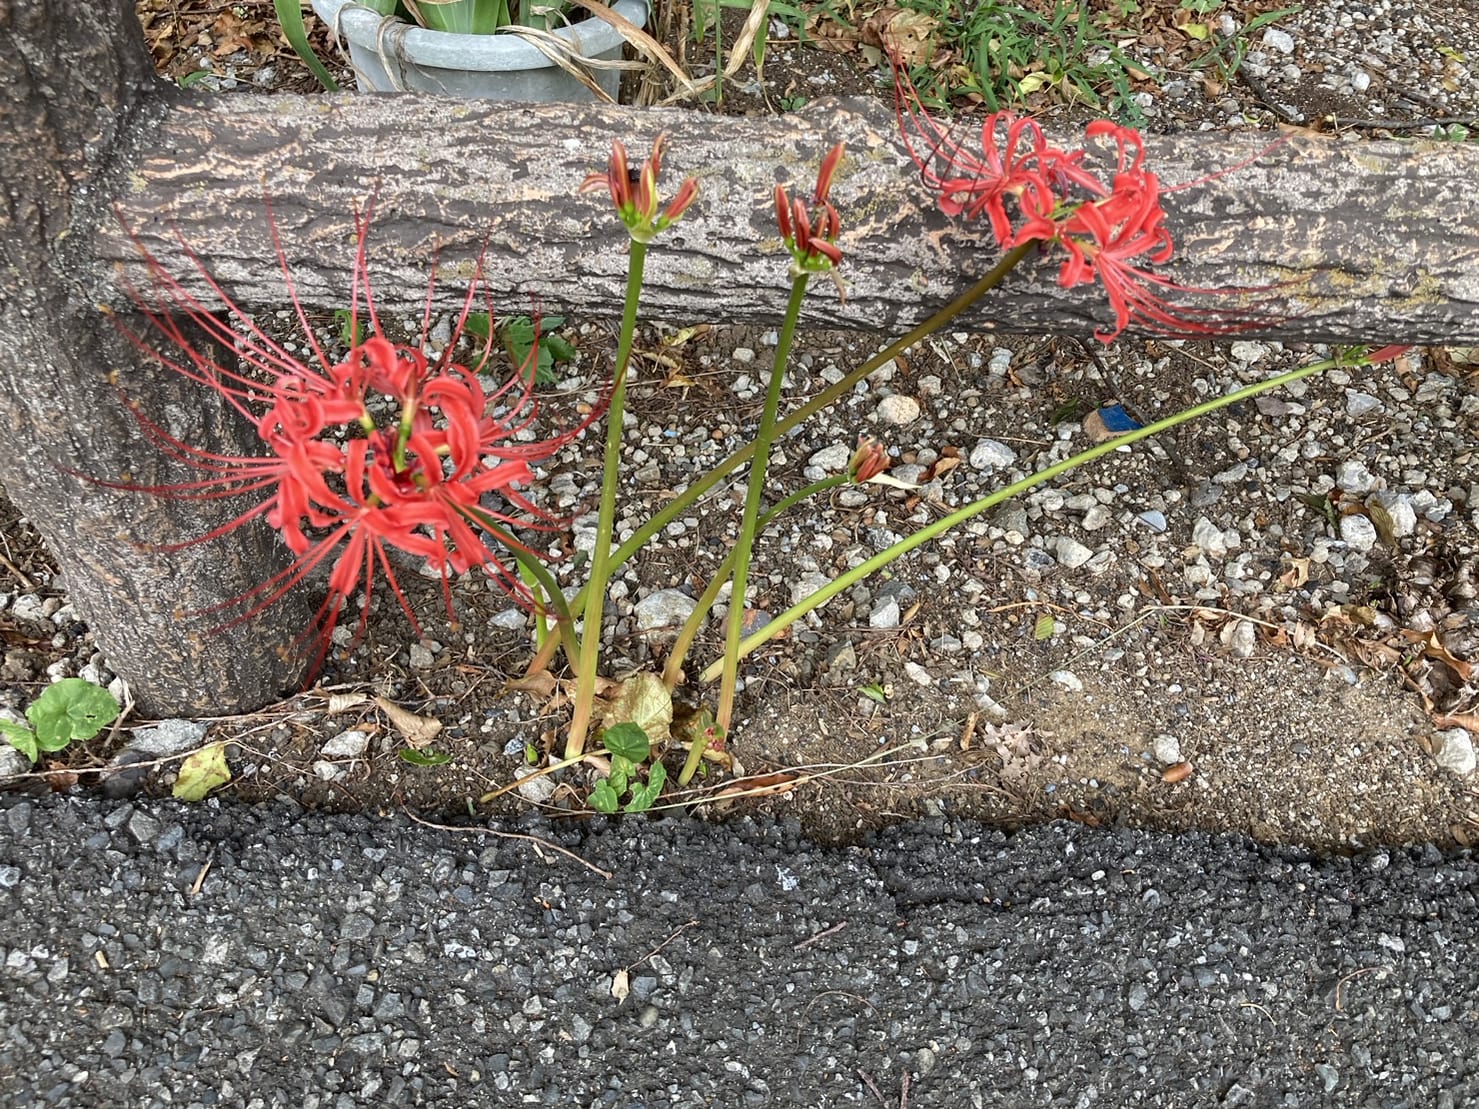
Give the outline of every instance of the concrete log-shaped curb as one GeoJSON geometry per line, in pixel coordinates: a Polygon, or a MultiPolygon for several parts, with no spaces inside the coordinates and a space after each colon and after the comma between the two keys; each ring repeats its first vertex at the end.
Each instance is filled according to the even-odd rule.
{"type": "MultiPolygon", "coordinates": [[[[823,283],[806,307],[812,322],[889,332],[919,320],[988,268],[998,254],[987,236],[938,213],[904,149],[890,107],[874,101],[819,101],[798,115],[734,119],[689,111],[562,105],[520,107],[440,100],[354,96],[219,97],[174,107],[140,140],[117,197],[123,218],[160,258],[179,258],[178,231],[241,304],[259,309],[283,303],[282,279],[269,257],[264,201],[269,194],[305,301],[320,309],[346,304],[352,258],[349,212],[377,191],[373,268],[382,298],[408,308],[420,301],[430,256],[440,247],[449,279],[442,302],[450,307],[485,240],[488,279],[500,310],[524,311],[536,300],[550,310],[613,316],[623,292],[625,234],[603,194],[577,194],[581,179],[602,167],[613,138],[642,153],[659,130],[671,133],[665,176],[670,190],[686,174],[700,177],[703,197],[650,255],[643,312],[651,319],[776,322],[782,311],[789,283],[770,198],[777,181],[808,191],[821,155],[837,140],[849,147],[832,195],[842,215],[847,301],[823,283]]],[[[1159,271],[1184,286],[1212,289],[1264,287],[1257,336],[1310,341],[1479,343],[1479,146],[1428,141],[1376,142],[1312,134],[1236,136],[1190,133],[1147,137],[1148,158],[1164,181],[1177,256],[1159,271]]],[[[1018,331],[1088,331],[1110,319],[1096,288],[1059,289],[1052,259],[1032,260],[959,325],[1018,331]]],[[[136,252],[112,220],[99,227],[93,251],[101,262],[125,262],[134,282],[142,280],[136,252]]]]}

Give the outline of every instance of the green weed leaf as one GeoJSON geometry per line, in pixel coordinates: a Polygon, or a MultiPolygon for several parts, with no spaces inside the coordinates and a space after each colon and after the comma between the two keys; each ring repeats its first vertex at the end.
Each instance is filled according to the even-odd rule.
{"type": "Polygon", "coordinates": [[[631,797],[624,809],[629,813],[643,812],[650,809],[660,794],[666,779],[666,770],[661,762],[653,764],[646,784],[633,788],[631,797]]]}
{"type": "Polygon", "coordinates": [[[639,724],[629,721],[608,727],[602,734],[602,742],[607,751],[615,757],[626,759],[633,764],[642,764],[650,755],[650,741],[648,735],[639,724]]]}
{"type": "Polygon", "coordinates": [[[79,678],[67,678],[53,684],[28,708],[26,714],[33,726],[40,751],[53,752],[61,750],[74,740],[89,740],[118,717],[119,704],[105,689],[79,678]]]}
{"type": "Polygon", "coordinates": [[[401,760],[409,764],[420,767],[431,767],[444,765],[451,761],[452,755],[445,753],[439,753],[431,751],[420,751],[409,748],[403,748],[398,753],[401,760]]]}
{"type": "Polygon", "coordinates": [[[0,721],[0,731],[12,746],[28,758],[30,762],[34,763],[40,758],[36,734],[28,728],[6,721],[0,721]]]}
{"type": "Polygon", "coordinates": [[[619,805],[619,796],[608,780],[604,779],[597,782],[588,798],[588,802],[593,808],[602,813],[613,814],[617,812],[619,805]]]}

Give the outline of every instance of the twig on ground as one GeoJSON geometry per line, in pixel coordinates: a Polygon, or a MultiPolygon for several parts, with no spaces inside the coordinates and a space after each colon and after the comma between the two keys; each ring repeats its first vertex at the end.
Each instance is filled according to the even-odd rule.
{"type": "Polygon", "coordinates": [[[656,955],[665,947],[674,940],[686,930],[699,924],[698,919],[690,919],[671,933],[668,937],[647,953],[635,961],[627,965],[625,969],[629,971],[633,970],[645,963],[656,955]]]}
{"type": "Polygon", "coordinates": [[[573,852],[550,841],[531,834],[506,832],[493,829],[474,826],[455,826],[428,821],[419,817],[407,807],[402,806],[402,810],[415,822],[424,826],[443,831],[490,835],[494,837],[531,842],[537,850],[543,847],[548,848],[576,862],[609,881],[613,878],[613,872],[598,867],[573,852]]]}
{"type": "Polygon", "coordinates": [[[810,936],[794,944],[792,951],[799,951],[815,944],[828,936],[835,934],[843,930],[847,925],[847,921],[844,920],[831,927],[810,936]]]}

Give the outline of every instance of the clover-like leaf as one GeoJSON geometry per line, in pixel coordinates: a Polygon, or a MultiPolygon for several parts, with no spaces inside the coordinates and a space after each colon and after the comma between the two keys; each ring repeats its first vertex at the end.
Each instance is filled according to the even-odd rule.
{"type": "Polygon", "coordinates": [[[625,811],[629,813],[643,812],[650,809],[660,794],[666,779],[666,770],[661,762],[652,765],[646,785],[633,787],[631,797],[625,806],[625,811]]]}

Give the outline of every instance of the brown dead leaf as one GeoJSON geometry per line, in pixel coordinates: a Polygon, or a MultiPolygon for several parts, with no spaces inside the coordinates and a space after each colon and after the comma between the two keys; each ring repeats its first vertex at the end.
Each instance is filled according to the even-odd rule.
{"type": "Polygon", "coordinates": [[[385,698],[376,696],[374,702],[385,714],[391,723],[413,749],[420,750],[430,745],[443,727],[442,722],[434,718],[419,716],[397,705],[385,698]]]}
{"type": "Polygon", "coordinates": [[[271,47],[262,34],[265,28],[263,22],[257,19],[245,20],[228,7],[218,15],[211,27],[211,36],[215,43],[213,51],[216,57],[223,57],[243,50],[252,54],[271,47]]]}
{"type": "Polygon", "coordinates": [[[353,708],[367,704],[372,699],[365,693],[337,693],[331,695],[328,702],[327,711],[331,716],[346,712],[353,708]]]}
{"type": "Polygon", "coordinates": [[[1279,577],[1278,584],[1285,589],[1294,589],[1302,587],[1308,582],[1311,563],[1310,558],[1290,558],[1286,560],[1289,568],[1279,577]]]}
{"type": "Polygon", "coordinates": [[[1474,677],[1474,664],[1453,655],[1442,642],[1436,632],[1422,633],[1404,630],[1401,634],[1409,641],[1422,646],[1424,656],[1442,663],[1453,671],[1461,683],[1468,684],[1474,677]]]}
{"type": "Polygon", "coordinates": [[[935,38],[940,22],[932,16],[912,10],[895,7],[884,7],[865,20],[862,29],[862,42],[897,57],[901,64],[908,66],[928,64],[935,50],[935,38]]]}

